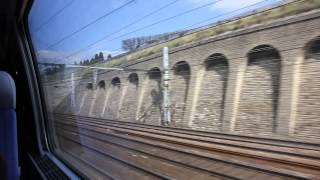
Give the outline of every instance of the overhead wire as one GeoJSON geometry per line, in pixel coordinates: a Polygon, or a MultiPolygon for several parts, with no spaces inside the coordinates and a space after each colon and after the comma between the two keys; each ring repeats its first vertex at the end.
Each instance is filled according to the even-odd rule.
{"type": "MultiPolygon", "coordinates": [[[[216,18],[230,14],[247,8],[252,7],[265,2],[269,0],[264,0],[259,2],[258,2],[239,9],[234,10],[226,13],[221,14],[212,18],[210,18],[211,20],[216,18]]],[[[84,49],[77,51],[65,57],[60,58],[60,62],[61,60],[62,62],[63,58],[69,58],[85,50],[98,42],[99,42],[105,39],[104,37],[103,39],[101,39],[92,43],[84,49]]],[[[199,31],[193,32],[185,35],[193,34],[194,33],[208,29],[208,28],[203,29],[199,29],[199,31]]],[[[288,3],[287,4],[295,3],[302,0],[296,0],[296,1],[288,3]]],[[[272,7],[271,9],[268,9],[257,13],[263,13],[261,12],[267,11],[273,9],[272,7]]],[[[118,51],[122,49],[123,48],[119,48],[111,51],[118,51]]],[[[199,6],[201,7],[194,8],[197,9],[201,8],[204,6],[199,6]]],[[[276,8],[281,7],[279,6],[275,7],[273,8],[276,8]]],[[[188,26],[189,27],[193,26],[196,24],[192,24],[194,25],[188,26]]],[[[176,39],[174,38],[175,39],[170,39],[170,41],[176,39]]],[[[208,6],[208,4],[203,5],[206,6],[208,6]]],[[[167,5],[171,5],[172,4],[170,3],[167,5]]],[[[172,2],[172,3],[176,3],[174,2],[176,1],[172,2]]],[[[282,6],[285,4],[281,5],[282,6]]],[[[213,27],[208,27],[211,28],[213,27]]],[[[151,14],[153,14],[152,12],[151,14]]],[[[161,19],[160,21],[162,21],[161,19]]],[[[226,23],[228,23],[227,21],[226,23]]],[[[218,25],[220,25],[219,23],[218,25]]],[[[186,29],[185,27],[184,29],[186,29]]],[[[163,43],[165,43],[164,41],[163,43]]],[[[162,44],[161,42],[160,44],[162,44]]],[[[157,43],[156,45],[158,45],[157,43]]],[[[209,4],[210,6],[210,3],[209,4]]]]}
{"type": "MultiPolygon", "coordinates": [[[[221,23],[219,23],[214,26],[207,27],[202,29],[201,27],[197,28],[199,30],[194,31],[190,33],[186,33],[186,34],[180,37],[170,39],[167,41],[162,42],[146,48],[145,49],[162,44],[169,42],[182,37],[186,36],[203,31],[211,28],[235,21],[239,20],[237,19],[233,19],[235,20],[226,20],[221,23]]],[[[261,4],[271,0],[264,0],[253,4],[225,13],[223,13],[221,14],[208,19],[205,21],[211,20],[228,15],[229,15],[235,12],[243,10],[248,8],[253,7],[259,4],[261,4]]],[[[303,0],[296,0],[289,3],[285,4],[261,11],[258,12],[254,14],[250,14],[243,17],[246,17],[272,10],[273,9],[281,7],[289,4],[296,3],[303,0]]],[[[189,30],[187,29],[196,25],[205,22],[203,21],[202,21],[186,27],[182,30],[189,30]]],[[[114,50],[117,50],[122,49],[120,48],[116,49],[114,50]]],[[[208,26],[206,25],[205,25],[203,26],[208,26]]],[[[140,49],[139,49],[137,50],[142,50],[140,49]]],[[[113,51],[112,49],[111,51],[113,51]]]]}
{"type": "Polygon", "coordinates": [[[57,11],[44,22],[41,24],[36,28],[34,29],[36,30],[30,32],[33,34],[36,33],[42,29],[42,28],[48,24],[59,15],[66,9],[70,6],[76,1],[74,0],[70,0],[69,2],[65,4],[62,8],[57,11]]]}
{"type": "MultiPolygon", "coordinates": [[[[167,18],[148,25],[129,32],[116,37],[109,40],[108,43],[138,31],[140,31],[148,28],[163,22],[170,20],[176,16],[172,16],[172,17],[167,18]]],[[[235,12],[237,12],[248,8],[253,7],[266,2],[270,0],[263,0],[258,2],[257,2],[244,7],[215,16],[206,20],[206,21],[211,20],[228,15],[232,14],[235,12]]],[[[102,42],[105,38],[103,38],[91,44],[84,49],[79,50],[64,57],[60,58],[60,62],[64,58],[69,58],[86,50],[91,47],[98,42],[102,42]]],[[[262,13],[289,4],[296,3],[303,0],[296,0],[289,3],[285,4],[261,11],[256,14],[261,13],[262,13]]],[[[189,35],[196,33],[215,27],[215,26],[205,28],[194,31],[195,32],[188,33],[182,36],[183,37],[189,35]]],[[[163,42],[154,45],[146,48],[145,49],[162,44],[163,44],[176,39],[181,38],[181,37],[176,37],[178,38],[173,38],[163,42]]],[[[188,28],[192,27],[200,23],[202,23],[205,21],[202,21],[191,25],[184,28],[184,30],[188,30],[188,28]]],[[[216,26],[218,26],[227,23],[232,22],[230,21],[225,21],[227,22],[217,24],[216,26]]],[[[118,51],[122,49],[123,48],[119,48],[115,49],[110,51],[118,51]]],[[[204,8],[201,6],[197,8],[194,9],[204,8]]],[[[177,18],[181,15],[177,14],[177,18]]],[[[211,4],[205,4],[208,6],[211,4]]],[[[251,16],[253,14],[251,14],[247,16],[251,16]]],[[[186,13],[181,13],[184,14],[186,13]]],[[[235,21],[237,20],[232,20],[235,21]]]]}
{"type": "MultiPolygon", "coordinates": [[[[176,14],[173,16],[168,17],[155,22],[149,24],[145,26],[141,27],[129,32],[123,34],[115,37],[109,40],[108,42],[110,42],[126,36],[131,34],[148,28],[156,25],[170,20],[184,15],[195,11],[209,6],[217,3],[224,0],[214,0],[213,2],[207,3],[203,5],[199,6],[195,8],[190,9],[181,13],[176,14]]],[[[99,40],[94,42],[95,43],[90,43],[90,44],[87,48],[86,46],[86,50],[90,47],[104,40],[109,37],[108,35],[103,38],[99,40]]],[[[71,54],[73,55],[69,55],[63,58],[69,58],[74,55],[78,54],[81,51],[77,51],[74,53],[71,54]]],[[[132,24],[133,25],[137,23],[132,24]]],[[[82,49],[81,52],[83,51],[82,49]]]]}
{"type": "Polygon", "coordinates": [[[84,25],[80,28],[68,34],[62,38],[47,46],[45,49],[47,49],[47,50],[53,47],[54,47],[67,39],[68,39],[78,33],[94,24],[116,12],[127,6],[135,1],[136,0],[131,0],[114,9],[104,14],[84,25]]]}
{"type": "MultiPolygon", "coordinates": [[[[81,49],[63,58],[68,58],[72,56],[72,55],[79,54],[77,53],[84,51],[82,50],[86,50],[92,46],[104,40],[109,37],[122,31],[138,23],[151,16],[172,5],[176,3],[181,0],[175,0],[171,2],[162,6],[159,8],[145,15],[134,21],[130,23],[125,25],[109,34],[108,34],[102,38],[98,40],[93,42],[86,46],[85,49],[81,49]]],[[[115,51],[122,50],[122,48],[120,48],[111,51],[115,51]]]]}

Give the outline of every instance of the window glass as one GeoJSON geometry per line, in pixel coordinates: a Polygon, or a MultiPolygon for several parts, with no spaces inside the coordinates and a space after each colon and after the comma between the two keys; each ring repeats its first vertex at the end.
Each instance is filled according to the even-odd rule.
{"type": "MultiPolygon", "coordinates": [[[[253,143],[277,145],[292,147],[308,144],[317,145],[320,141],[320,85],[319,81],[320,23],[317,10],[320,6],[319,1],[295,0],[153,0],[34,0],[28,19],[28,24],[41,81],[47,113],[48,134],[54,153],[82,174],[91,179],[190,179],[231,178],[247,179],[244,172],[256,173],[266,178],[274,175],[257,171],[254,163],[245,168],[237,162],[230,161],[234,157],[229,154],[227,160],[214,150],[246,153],[255,148],[265,149],[253,143]],[[227,165],[231,172],[241,172],[239,176],[234,173],[229,174],[223,170],[227,165]]],[[[283,154],[291,153],[276,149],[283,154]]],[[[317,155],[304,152],[306,156],[317,155]]]]}

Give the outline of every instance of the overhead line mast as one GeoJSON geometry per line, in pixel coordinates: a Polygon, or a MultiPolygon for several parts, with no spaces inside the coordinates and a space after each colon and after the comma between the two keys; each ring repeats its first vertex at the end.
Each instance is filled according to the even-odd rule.
{"type": "Polygon", "coordinates": [[[168,47],[164,47],[163,50],[163,69],[164,73],[163,84],[163,112],[164,122],[162,122],[166,125],[170,124],[171,120],[170,103],[169,85],[169,79],[170,81],[169,72],[169,62],[168,47]]]}

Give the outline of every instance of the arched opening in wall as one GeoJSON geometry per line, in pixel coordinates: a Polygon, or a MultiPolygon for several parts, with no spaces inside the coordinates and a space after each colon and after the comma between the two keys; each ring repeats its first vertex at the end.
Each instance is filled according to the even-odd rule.
{"type": "Polygon", "coordinates": [[[236,124],[236,131],[242,132],[248,134],[271,134],[275,131],[277,123],[276,123],[278,104],[280,83],[281,65],[281,59],[280,54],[277,49],[269,45],[261,45],[250,50],[247,56],[248,60],[241,91],[241,96],[238,114],[236,124]]]}
{"type": "Polygon", "coordinates": [[[106,81],[102,80],[100,82],[99,80],[98,87],[101,89],[105,89],[105,85],[106,87],[105,82],[106,81]]]}
{"type": "Polygon", "coordinates": [[[92,98],[93,102],[91,105],[89,115],[97,117],[103,117],[104,113],[105,106],[104,106],[107,95],[110,88],[110,83],[109,86],[105,80],[102,80],[106,78],[104,75],[110,70],[98,69],[96,69],[92,71],[93,73],[93,77],[94,81],[96,84],[96,90],[93,94],[92,98]]]}
{"type": "Polygon", "coordinates": [[[185,78],[190,78],[190,68],[189,64],[185,61],[181,61],[175,64],[173,70],[174,68],[174,74],[177,75],[181,76],[185,78]]]}
{"type": "Polygon", "coordinates": [[[94,83],[90,82],[86,84],[88,85],[86,86],[88,90],[93,90],[93,84],[94,83]]]}
{"type": "Polygon", "coordinates": [[[139,92],[138,94],[139,79],[137,74],[135,73],[130,73],[128,77],[126,87],[124,87],[123,92],[123,96],[121,104],[121,108],[119,111],[119,119],[123,121],[135,121],[136,119],[136,111],[138,100],[139,92]]]}
{"type": "Polygon", "coordinates": [[[307,44],[306,49],[306,55],[305,53],[306,59],[309,59],[311,58],[316,59],[320,59],[320,37],[318,37],[316,38],[307,44]]]}
{"type": "Polygon", "coordinates": [[[130,83],[135,85],[136,86],[140,85],[139,84],[139,79],[137,74],[135,73],[131,73],[128,77],[128,79],[130,83]]]}
{"type": "Polygon", "coordinates": [[[229,65],[228,64],[226,56],[220,53],[216,53],[211,55],[206,59],[205,64],[206,70],[211,70],[212,68],[216,69],[214,67],[220,66],[224,67],[229,65]]]}
{"type": "Polygon", "coordinates": [[[156,68],[153,68],[148,71],[148,75],[149,79],[158,80],[160,81],[161,79],[161,70],[159,68],[155,67],[156,68]]]}
{"type": "Polygon", "coordinates": [[[104,112],[103,113],[104,118],[109,119],[113,119],[115,120],[119,118],[118,116],[119,112],[119,107],[122,91],[121,85],[121,81],[119,77],[113,77],[111,80],[110,85],[108,88],[106,95],[106,99],[103,105],[104,112]]]}
{"type": "Polygon", "coordinates": [[[294,134],[300,137],[313,139],[320,140],[320,85],[319,81],[320,77],[320,36],[308,42],[305,48],[305,57],[304,62],[300,63],[300,79],[298,100],[297,109],[297,114],[294,132],[294,134]]]}
{"type": "Polygon", "coordinates": [[[147,72],[147,78],[145,79],[141,90],[142,90],[143,101],[139,107],[139,112],[138,117],[139,121],[141,121],[145,123],[157,125],[160,125],[161,121],[161,113],[162,99],[161,78],[161,71],[158,67],[154,67],[147,72]]]}
{"type": "Polygon", "coordinates": [[[196,107],[196,111],[193,122],[192,124],[193,128],[197,128],[207,130],[221,131],[222,127],[222,120],[224,112],[224,107],[225,95],[227,86],[228,74],[228,63],[227,59],[224,55],[219,53],[215,53],[208,57],[204,63],[204,67],[205,71],[198,73],[203,73],[202,78],[199,79],[201,82],[198,100],[196,107]]]}
{"type": "Polygon", "coordinates": [[[148,72],[148,76],[150,81],[149,84],[152,84],[150,90],[149,94],[150,94],[152,105],[156,106],[160,111],[162,99],[162,97],[161,80],[162,76],[161,71],[159,68],[156,67],[151,69],[148,72]]]}
{"type": "Polygon", "coordinates": [[[173,78],[170,82],[172,97],[172,117],[173,123],[174,123],[178,126],[187,126],[187,124],[185,116],[187,105],[187,99],[189,91],[189,85],[191,73],[191,69],[189,65],[186,61],[181,61],[176,63],[173,67],[173,72],[174,76],[173,78]]]}
{"type": "Polygon", "coordinates": [[[148,71],[148,75],[150,82],[151,84],[152,82],[152,88],[149,94],[152,100],[152,104],[156,106],[157,106],[157,108],[161,109],[162,99],[162,91],[161,84],[162,74],[160,69],[156,67],[154,68],[153,68],[148,71]]]}
{"type": "Polygon", "coordinates": [[[121,86],[121,82],[119,77],[114,77],[111,81],[111,85],[115,87],[120,87],[121,86]]]}
{"type": "MultiPolygon", "coordinates": [[[[93,99],[94,101],[91,106],[90,109],[89,115],[97,117],[101,117],[101,114],[103,110],[104,104],[104,103],[106,96],[107,91],[106,84],[105,80],[99,80],[97,84],[97,91],[93,95],[93,99]]],[[[99,71],[98,72],[99,74],[99,71]]]]}
{"type": "Polygon", "coordinates": [[[161,86],[161,80],[162,76],[161,71],[159,68],[156,67],[151,69],[148,72],[148,76],[151,81],[152,83],[153,81],[153,86],[151,87],[155,88],[151,91],[152,100],[153,104],[157,104],[159,105],[162,99],[161,86]]]}

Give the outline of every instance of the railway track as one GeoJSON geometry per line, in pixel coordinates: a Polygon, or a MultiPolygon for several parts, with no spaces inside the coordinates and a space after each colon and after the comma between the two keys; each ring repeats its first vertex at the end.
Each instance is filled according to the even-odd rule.
{"type": "Polygon", "coordinates": [[[96,176],[95,172],[99,173],[101,178],[110,179],[319,179],[320,175],[320,154],[319,147],[315,144],[272,139],[262,139],[219,134],[191,131],[179,129],[138,124],[86,117],[78,117],[69,115],[55,114],[54,120],[61,150],[67,160],[80,163],[91,168],[87,173],[89,177],[96,176]]]}

